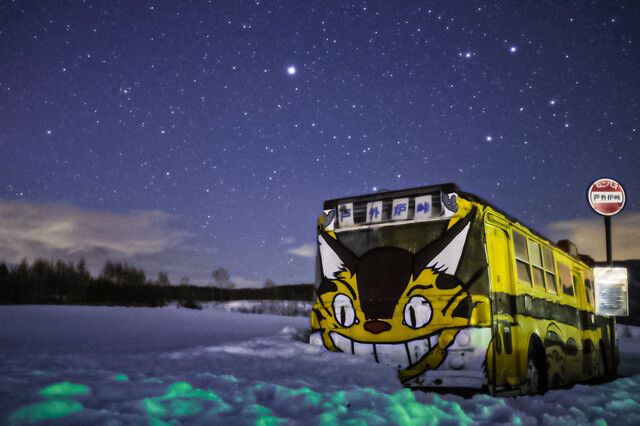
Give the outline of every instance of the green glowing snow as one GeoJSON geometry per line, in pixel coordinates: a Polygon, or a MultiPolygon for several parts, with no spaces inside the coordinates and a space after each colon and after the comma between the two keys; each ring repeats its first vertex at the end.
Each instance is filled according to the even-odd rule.
{"type": "Polygon", "coordinates": [[[258,404],[252,404],[243,408],[242,415],[248,417],[256,418],[255,423],[256,426],[274,426],[280,424],[284,424],[285,420],[277,417],[273,415],[272,411],[268,408],[258,404]]]}
{"type": "Polygon", "coordinates": [[[116,381],[121,382],[125,382],[129,381],[129,377],[125,374],[118,374],[113,377],[113,379],[116,381]]]}
{"type": "Polygon", "coordinates": [[[42,402],[31,404],[20,408],[13,413],[9,419],[10,423],[33,423],[41,421],[52,420],[77,413],[83,410],[83,406],[80,402],[65,400],[47,400],[42,402]]]}
{"type": "Polygon", "coordinates": [[[89,392],[89,387],[85,385],[71,383],[69,382],[60,382],[48,386],[39,391],[39,394],[45,397],[50,398],[65,398],[80,395],[87,395],[89,392]]]}
{"type": "Polygon", "coordinates": [[[153,424],[163,424],[164,419],[172,419],[199,415],[208,409],[207,414],[214,415],[230,411],[231,407],[214,391],[195,388],[190,384],[186,382],[177,382],[168,386],[165,394],[161,396],[146,398],[142,401],[142,405],[153,424]]]}

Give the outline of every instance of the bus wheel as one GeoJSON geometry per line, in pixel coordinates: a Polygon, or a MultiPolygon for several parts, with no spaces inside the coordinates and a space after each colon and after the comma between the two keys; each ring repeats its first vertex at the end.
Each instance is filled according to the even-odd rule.
{"type": "Polygon", "coordinates": [[[529,358],[527,365],[527,374],[523,393],[530,395],[539,393],[540,383],[540,373],[538,367],[533,359],[529,358]]]}
{"type": "Polygon", "coordinates": [[[544,393],[547,389],[548,377],[547,378],[548,373],[545,361],[545,353],[541,343],[539,341],[532,338],[529,348],[526,377],[524,384],[521,390],[523,394],[531,395],[544,393]]]}
{"type": "Polygon", "coordinates": [[[597,375],[598,376],[595,377],[600,378],[604,377],[605,373],[605,369],[603,355],[604,355],[601,351],[598,355],[597,375]]]}
{"type": "Polygon", "coordinates": [[[600,366],[601,364],[602,371],[602,375],[599,376],[601,377],[605,377],[610,375],[611,373],[609,367],[608,359],[607,357],[607,353],[603,343],[600,341],[599,345],[600,349],[599,354],[599,369],[600,371],[600,366]]]}
{"type": "Polygon", "coordinates": [[[557,373],[556,372],[553,376],[551,384],[552,389],[553,388],[558,388],[560,387],[562,382],[561,379],[560,375],[557,373]]]}

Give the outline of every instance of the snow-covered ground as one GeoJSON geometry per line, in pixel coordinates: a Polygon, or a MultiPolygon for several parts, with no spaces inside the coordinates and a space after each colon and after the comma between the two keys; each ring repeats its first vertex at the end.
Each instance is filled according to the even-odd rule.
{"type": "Polygon", "coordinates": [[[236,300],[225,302],[213,302],[201,304],[204,309],[211,309],[222,310],[232,312],[236,312],[258,314],[267,314],[291,316],[300,316],[309,317],[311,311],[312,303],[308,302],[291,300],[236,300]]]}
{"type": "Polygon", "coordinates": [[[393,369],[364,361],[351,355],[331,353],[305,342],[308,318],[247,314],[208,309],[79,307],[65,306],[3,306],[0,313],[0,423],[19,424],[46,420],[64,424],[277,424],[287,422],[297,424],[536,424],[640,424],[640,344],[640,329],[620,330],[622,354],[621,378],[599,385],[578,385],[566,390],[555,390],[538,397],[497,398],[479,394],[467,399],[457,395],[413,391],[400,387],[393,369]]]}

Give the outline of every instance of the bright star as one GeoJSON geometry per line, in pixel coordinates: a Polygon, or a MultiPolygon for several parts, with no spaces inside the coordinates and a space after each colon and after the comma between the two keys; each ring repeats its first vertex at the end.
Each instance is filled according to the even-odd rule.
{"type": "Polygon", "coordinates": [[[515,53],[517,50],[518,49],[514,46],[511,46],[509,50],[511,53],[515,53]]]}
{"type": "Polygon", "coordinates": [[[488,135],[490,136],[486,136],[486,138],[485,138],[487,142],[491,142],[493,138],[491,137],[493,136],[488,135]]]}
{"type": "Polygon", "coordinates": [[[287,68],[287,73],[290,75],[295,75],[297,71],[295,67],[295,66],[292,65],[287,68]]]}

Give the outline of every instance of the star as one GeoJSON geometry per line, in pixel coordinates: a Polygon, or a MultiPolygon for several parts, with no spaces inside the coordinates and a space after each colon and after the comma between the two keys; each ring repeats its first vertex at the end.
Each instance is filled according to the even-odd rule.
{"type": "MultiPolygon", "coordinates": [[[[202,252],[231,247],[213,263],[202,256],[171,269],[182,270],[172,281],[189,274],[193,283],[206,284],[214,266],[249,276],[271,270],[275,282],[312,282],[314,266],[310,258],[294,256],[296,268],[287,266],[287,256],[277,250],[262,253],[253,242],[281,236],[286,226],[299,243],[311,243],[308,212],[301,216],[284,204],[320,207],[323,199],[436,184],[458,175],[459,184],[495,201],[516,217],[534,218],[536,227],[582,214],[585,200],[567,197],[573,187],[583,188],[585,176],[564,165],[576,153],[564,140],[606,140],[580,145],[585,158],[596,158],[605,152],[612,160],[598,162],[601,173],[612,173],[640,192],[640,181],[633,167],[616,167],[617,156],[629,163],[640,137],[639,117],[634,108],[640,98],[631,78],[635,69],[633,22],[622,18],[629,9],[615,1],[598,17],[589,8],[567,7],[558,19],[554,14],[538,14],[536,2],[524,2],[510,13],[498,13],[477,4],[470,12],[453,5],[445,11],[402,4],[383,10],[362,4],[338,10],[321,1],[308,13],[281,14],[275,10],[296,3],[286,0],[277,7],[253,0],[251,10],[237,2],[230,2],[224,13],[202,6],[196,14],[149,2],[134,11],[103,1],[98,15],[80,7],[71,14],[29,2],[20,5],[20,14],[39,17],[0,30],[12,46],[11,51],[0,49],[0,62],[8,63],[17,55],[25,66],[37,65],[51,72],[25,73],[15,66],[0,78],[3,113],[20,119],[3,121],[0,143],[0,207],[21,192],[27,202],[62,202],[96,211],[127,213],[162,211],[176,216],[171,221],[202,252]],[[250,220],[234,211],[246,211],[254,220],[259,211],[282,211],[267,222],[250,220]],[[530,186],[534,170],[538,181],[564,182],[552,194],[542,185],[530,186]],[[134,55],[124,49],[121,38],[139,47],[134,55]],[[156,22],[171,22],[171,31],[157,28],[156,22]],[[131,19],[148,21],[149,25],[130,26],[131,19]],[[562,211],[545,207],[563,201],[562,211]],[[106,29],[122,35],[116,38],[106,36],[106,29]],[[205,211],[218,221],[199,217],[205,211]],[[545,204],[531,202],[544,196],[545,204]],[[281,25],[272,31],[255,31],[281,25]],[[198,227],[206,222],[206,234],[198,227]]],[[[163,253],[154,264],[163,269],[168,257],[163,253]]],[[[94,257],[96,266],[107,259],[94,257]]],[[[152,266],[145,273],[156,276],[152,266]]]]}

